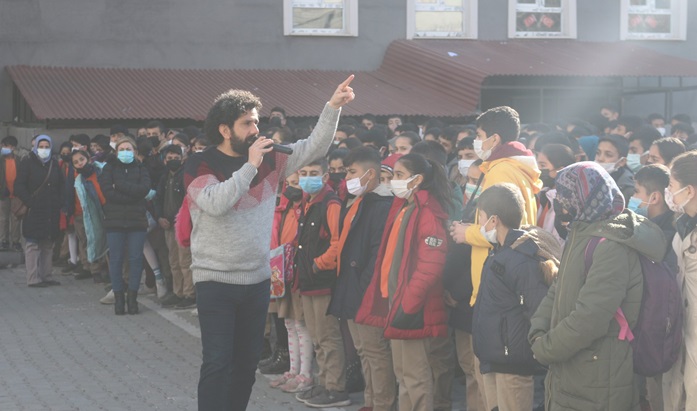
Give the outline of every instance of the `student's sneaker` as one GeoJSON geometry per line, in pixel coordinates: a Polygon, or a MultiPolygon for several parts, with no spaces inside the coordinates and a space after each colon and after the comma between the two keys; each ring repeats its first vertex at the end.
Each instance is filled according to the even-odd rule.
{"type": "Polygon", "coordinates": [[[171,294],[167,296],[160,300],[161,305],[166,308],[173,307],[177,305],[180,301],[181,299],[175,294],[171,294]]]}
{"type": "Polygon", "coordinates": [[[165,282],[164,278],[156,279],[157,298],[161,300],[162,299],[166,296],[168,290],[165,282]]]}
{"type": "Polygon", "coordinates": [[[195,317],[198,317],[198,310],[196,307],[195,309],[191,310],[190,314],[195,317]]]}
{"type": "Polygon", "coordinates": [[[309,390],[296,394],[295,398],[299,401],[306,404],[309,400],[324,394],[327,390],[323,386],[319,385],[315,385],[309,390]]]}
{"type": "Polygon", "coordinates": [[[21,244],[22,243],[16,242],[14,244],[13,242],[12,249],[15,251],[23,251],[23,248],[21,244]]]}
{"type": "Polygon", "coordinates": [[[181,299],[174,307],[176,309],[189,309],[195,307],[196,307],[196,299],[191,297],[181,299]]]}
{"type": "Polygon", "coordinates": [[[156,288],[154,287],[151,288],[144,284],[143,283],[138,291],[139,296],[140,295],[152,295],[156,293],[156,288]]]}
{"type": "Polygon", "coordinates": [[[338,407],[347,406],[351,404],[347,391],[334,391],[328,390],[323,393],[319,395],[312,398],[305,402],[306,405],[313,408],[321,408],[338,407]]]}
{"type": "Polygon", "coordinates": [[[77,280],[82,280],[90,278],[92,278],[92,274],[87,270],[83,268],[78,268],[75,272],[74,279],[77,280]]]}
{"type": "Polygon", "coordinates": [[[72,262],[68,261],[67,265],[61,270],[61,273],[65,275],[69,275],[75,272],[77,272],[78,268],[79,268],[77,264],[73,264],[72,262]]]}
{"type": "Polygon", "coordinates": [[[307,391],[311,389],[313,385],[313,379],[309,378],[302,375],[298,375],[294,378],[289,380],[284,384],[279,387],[283,392],[290,393],[296,393],[303,392],[307,391]]]}
{"type": "Polygon", "coordinates": [[[288,381],[293,379],[297,376],[296,375],[289,372],[287,372],[275,379],[270,382],[270,387],[274,388],[278,388],[282,386],[288,382],[288,381]]]}
{"type": "Polygon", "coordinates": [[[113,290],[110,290],[107,295],[100,299],[100,303],[103,304],[107,305],[114,304],[115,300],[115,298],[113,290]]]}

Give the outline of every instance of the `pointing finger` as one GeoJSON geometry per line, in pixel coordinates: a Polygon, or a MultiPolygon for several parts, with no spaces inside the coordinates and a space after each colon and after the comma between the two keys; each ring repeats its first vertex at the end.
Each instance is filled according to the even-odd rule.
{"type": "Polygon", "coordinates": [[[349,86],[349,85],[355,77],[355,75],[351,74],[346,80],[339,85],[339,89],[343,91],[345,87],[349,86]]]}

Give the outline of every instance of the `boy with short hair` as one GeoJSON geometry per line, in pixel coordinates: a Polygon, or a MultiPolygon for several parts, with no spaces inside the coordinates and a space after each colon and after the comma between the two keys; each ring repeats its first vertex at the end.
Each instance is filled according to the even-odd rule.
{"type": "Polygon", "coordinates": [[[334,407],[350,405],[350,401],[346,390],[345,359],[343,343],[338,318],[326,314],[331,298],[331,291],[336,282],[337,260],[341,206],[339,199],[329,185],[328,164],[324,157],[307,165],[299,170],[299,185],[306,194],[301,205],[302,214],[299,219],[298,245],[295,257],[295,268],[306,324],[314,345],[319,369],[318,384],[310,390],[296,395],[297,399],[314,408],[334,407]]]}
{"type": "Polygon", "coordinates": [[[354,319],[366,290],[372,279],[380,243],[393,198],[391,191],[380,183],[381,163],[380,155],[373,149],[366,147],[358,147],[350,152],[344,161],[347,171],[346,180],[350,194],[355,196],[356,200],[342,212],[341,236],[339,241],[338,276],[336,286],[334,287],[328,313],[339,318],[346,318],[351,335],[361,360],[362,370],[365,382],[364,400],[366,407],[376,411],[390,411],[396,399],[396,378],[394,374],[389,341],[384,338],[382,328],[354,323],[354,319]]]}
{"type": "Polygon", "coordinates": [[[20,222],[17,218],[11,211],[13,202],[19,201],[14,195],[14,184],[17,174],[17,170],[18,162],[15,153],[18,143],[17,139],[13,136],[7,136],[0,141],[1,146],[0,159],[0,248],[5,249],[13,249],[20,252],[22,249],[20,241],[20,222]]]}
{"type": "MultiPolygon", "coordinates": [[[[169,263],[172,274],[172,294],[161,301],[163,306],[180,309],[193,308],[196,304],[195,291],[191,268],[192,259],[190,248],[181,246],[176,239],[174,225],[176,216],[183,202],[186,192],[183,179],[183,150],[179,145],[171,144],[161,151],[168,172],[163,175],[158,184],[156,197],[154,202],[156,215],[158,223],[163,230],[168,251],[169,263]]],[[[157,280],[163,280],[158,268],[155,274],[157,280]]],[[[164,281],[156,281],[161,289],[164,285],[164,281]]],[[[158,295],[163,295],[165,290],[158,290],[158,295]]]]}
{"type": "Polygon", "coordinates": [[[485,260],[478,298],[474,308],[473,337],[474,351],[479,360],[484,384],[484,395],[488,410],[497,408],[502,411],[529,411],[533,408],[534,374],[544,374],[545,370],[534,358],[527,337],[530,327],[530,320],[547,291],[557,272],[561,250],[559,243],[547,232],[537,227],[520,228],[525,211],[523,197],[519,188],[511,183],[500,183],[487,188],[477,200],[480,227],[484,236],[494,247],[493,253],[485,260]]]}

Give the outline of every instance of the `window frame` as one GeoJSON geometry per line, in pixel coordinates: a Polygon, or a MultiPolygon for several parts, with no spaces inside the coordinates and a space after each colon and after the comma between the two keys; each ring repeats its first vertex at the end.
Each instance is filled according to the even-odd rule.
{"type": "MultiPolygon", "coordinates": [[[[358,37],[358,0],[342,0],[343,5],[342,8],[343,12],[344,26],[343,30],[325,29],[293,29],[293,9],[295,0],[283,0],[283,16],[284,36],[341,37],[358,37]]],[[[304,0],[296,0],[300,3],[304,3],[304,0]]]]}
{"type": "Polygon", "coordinates": [[[509,0],[508,23],[508,37],[511,39],[577,39],[577,29],[578,25],[577,16],[577,0],[561,0],[561,24],[562,30],[556,34],[558,32],[531,32],[525,33],[517,31],[517,24],[518,0],[509,0]]]}
{"type": "Polygon", "coordinates": [[[438,33],[436,32],[416,32],[416,13],[417,11],[416,0],[407,0],[407,34],[406,38],[409,40],[416,39],[478,39],[478,0],[461,0],[462,4],[463,21],[462,34],[457,36],[428,34],[418,34],[421,33],[438,33]]]}
{"type": "Polygon", "coordinates": [[[630,33],[629,28],[630,0],[621,0],[620,5],[620,40],[637,41],[686,41],[687,37],[687,14],[688,0],[672,0],[672,9],[670,13],[671,19],[671,33],[668,35],[661,33],[630,33]]]}

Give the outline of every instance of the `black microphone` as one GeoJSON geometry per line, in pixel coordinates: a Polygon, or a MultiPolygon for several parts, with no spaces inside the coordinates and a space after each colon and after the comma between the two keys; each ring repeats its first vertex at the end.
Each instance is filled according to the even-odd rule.
{"type": "Polygon", "coordinates": [[[293,154],[293,149],[289,146],[277,144],[272,144],[272,151],[273,151],[284,154],[289,155],[293,154]]]}

